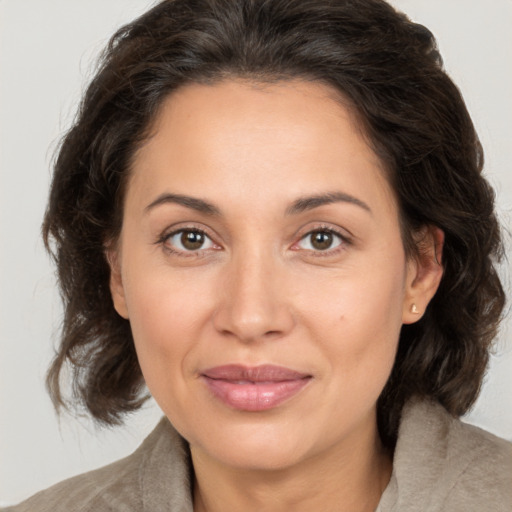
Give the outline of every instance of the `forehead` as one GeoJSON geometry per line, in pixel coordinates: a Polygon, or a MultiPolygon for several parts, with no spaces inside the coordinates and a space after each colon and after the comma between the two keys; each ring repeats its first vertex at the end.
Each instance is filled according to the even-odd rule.
{"type": "Polygon", "coordinates": [[[393,199],[383,166],[367,143],[354,112],[333,88],[315,82],[289,81],[272,84],[257,84],[235,80],[220,82],[213,85],[190,84],[174,92],[164,102],[152,127],[151,135],[135,156],[130,188],[144,189],[145,195],[161,193],[164,187],[178,193],[189,193],[192,186],[196,194],[205,195],[224,188],[224,198],[228,197],[227,191],[233,191],[240,197],[243,192],[246,200],[258,200],[258,194],[280,196],[284,199],[308,193],[322,193],[334,187],[366,193],[375,193],[393,199]]]}
{"type": "Polygon", "coordinates": [[[184,86],[171,93],[163,103],[155,119],[151,132],[153,137],[165,134],[179,136],[194,135],[194,145],[200,138],[203,145],[216,136],[215,132],[222,136],[231,135],[230,139],[224,139],[224,145],[237,141],[242,142],[242,133],[248,133],[255,143],[259,141],[258,134],[267,138],[267,144],[275,134],[281,139],[295,140],[299,144],[307,139],[312,143],[314,135],[325,137],[329,130],[335,138],[340,135],[341,124],[344,124],[345,132],[351,132],[364,137],[356,110],[349,100],[332,87],[316,81],[288,80],[275,83],[265,83],[232,79],[214,83],[210,85],[193,83],[184,86]],[[323,133],[317,128],[324,127],[323,133]]]}

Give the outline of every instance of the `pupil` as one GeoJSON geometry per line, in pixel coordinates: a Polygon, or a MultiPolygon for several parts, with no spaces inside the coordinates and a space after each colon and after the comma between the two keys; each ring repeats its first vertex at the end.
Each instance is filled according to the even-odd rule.
{"type": "Polygon", "coordinates": [[[317,232],[312,235],[312,246],[316,249],[320,250],[324,250],[329,249],[332,244],[333,240],[332,233],[323,231],[321,232],[317,232]]]}
{"type": "Polygon", "coordinates": [[[181,236],[181,242],[183,246],[187,249],[191,250],[195,250],[200,249],[204,242],[204,236],[201,232],[184,231],[181,236]]]}

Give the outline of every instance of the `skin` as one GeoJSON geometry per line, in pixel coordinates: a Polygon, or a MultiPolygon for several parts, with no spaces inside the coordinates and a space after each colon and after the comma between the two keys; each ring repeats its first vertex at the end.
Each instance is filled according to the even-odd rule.
{"type": "Polygon", "coordinates": [[[396,201],[381,164],[364,139],[353,115],[326,85],[295,80],[265,86],[232,80],[210,85],[189,85],[173,93],[161,108],[150,139],[136,154],[127,190],[122,231],[116,245],[108,250],[112,268],[111,289],[117,313],[130,320],[140,364],[149,390],[178,431],[189,441],[195,473],[195,511],[374,510],[391,474],[391,456],[382,447],[376,427],[376,403],[393,366],[401,324],[417,321],[437,289],[442,273],[434,248],[442,243],[442,233],[426,227],[421,257],[407,259],[403,249],[396,201]],[[239,411],[215,398],[199,376],[204,369],[231,363],[248,365],[271,364],[284,366],[310,375],[309,383],[295,396],[271,410],[256,412],[239,411]],[[182,245],[181,230],[202,230],[206,235],[198,251],[182,245]],[[208,202],[216,212],[199,211],[193,201],[162,200],[164,194],[182,195],[208,202]],[[306,209],[297,207],[298,199],[338,193],[335,202],[309,201],[306,209]],[[332,238],[330,249],[312,245],[311,231],[332,238]],[[410,311],[413,302],[420,314],[410,311]]]}

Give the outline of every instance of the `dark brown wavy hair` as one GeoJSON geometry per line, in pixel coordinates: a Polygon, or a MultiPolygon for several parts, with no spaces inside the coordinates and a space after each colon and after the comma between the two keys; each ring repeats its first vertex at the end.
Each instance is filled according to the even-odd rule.
{"type": "Polygon", "coordinates": [[[399,204],[404,244],[409,255],[415,251],[412,234],[423,225],[438,226],[445,234],[443,258],[444,277],[422,320],[402,328],[395,366],[378,403],[379,427],[384,443],[393,445],[403,403],[413,395],[431,397],[457,417],[467,411],[478,395],[504,303],[504,293],[495,268],[502,251],[499,228],[494,212],[494,193],[482,175],[483,157],[481,146],[459,90],[444,71],[433,34],[380,0],[165,0],[115,34],[103,54],[98,71],[86,91],[73,126],[65,136],[58,151],[43,230],[44,240],[56,263],[65,312],[62,335],[47,381],[55,405],[75,404],[104,424],[120,423],[124,414],[138,409],[147,397],[128,322],[115,312],[109,289],[109,266],[105,254],[105,243],[118,237],[122,223],[124,194],[133,154],[148,135],[148,129],[166,96],[187,83],[213,83],[233,77],[262,82],[297,79],[321,82],[335,88],[357,112],[366,136],[386,167],[399,204]],[[73,378],[71,394],[61,393],[61,372],[68,364],[73,378]]]}

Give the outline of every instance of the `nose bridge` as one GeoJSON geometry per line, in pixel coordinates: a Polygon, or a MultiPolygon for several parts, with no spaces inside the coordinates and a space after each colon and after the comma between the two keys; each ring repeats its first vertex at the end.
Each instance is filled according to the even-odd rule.
{"type": "Polygon", "coordinates": [[[226,271],[223,285],[222,298],[217,311],[215,321],[217,329],[225,334],[231,334],[243,341],[254,341],[259,339],[283,335],[291,329],[293,321],[290,305],[287,300],[286,291],[282,285],[282,274],[284,270],[279,260],[268,246],[253,243],[247,245],[234,252],[226,271]]]}

